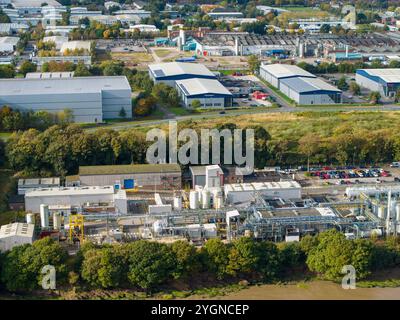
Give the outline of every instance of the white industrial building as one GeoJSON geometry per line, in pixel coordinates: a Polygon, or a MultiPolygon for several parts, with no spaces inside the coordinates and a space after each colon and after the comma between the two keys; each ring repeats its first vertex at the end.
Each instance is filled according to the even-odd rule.
{"type": "Polygon", "coordinates": [[[0,229],[0,252],[8,251],[17,246],[25,244],[32,244],[34,237],[34,224],[20,223],[13,223],[11,224],[3,225],[0,229]]]}
{"type": "Polygon", "coordinates": [[[342,92],[338,89],[331,85],[325,82],[320,79],[316,78],[294,77],[296,78],[289,78],[280,80],[280,91],[293,100],[298,104],[303,105],[315,105],[334,104],[342,102],[342,92]]]}
{"type": "Polygon", "coordinates": [[[150,77],[156,84],[161,82],[174,87],[177,80],[193,79],[194,78],[216,79],[216,75],[212,72],[205,66],[201,64],[193,63],[168,62],[168,63],[153,64],[149,65],[149,73],[150,77]]]}
{"type": "Polygon", "coordinates": [[[14,52],[16,48],[16,46],[19,40],[19,37],[12,37],[6,36],[8,37],[0,37],[0,52],[14,52]]]}
{"type": "Polygon", "coordinates": [[[303,69],[299,67],[294,65],[278,64],[266,64],[261,66],[259,72],[261,78],[262,78],[280,90],[280,81],[283,79],[298,77],[309,78],[316,78],[316,76],[303,69]]]}
{"type": "Polygon", "coordinates": [[[225,184],[224,189],[226,201],[229,203],[239,203],[248,202],[253,200],[257,193],[264,196],[274,198],[280,198],[284,200],[297,199],[301,199],[301,187],[299,183],[295,181],[282,181],[280,182],[256,182],[252,183],[232,184],[225,184]]]}
{"type": "Polygon", "coordinates": [[[66,36],[45,36],[42,41],[45,43],[47,42],[51,42],[55,43],[57,51],[58,49],[59,51],[62,47],[64,43],[68,42],[68,37],[66,36]]]}
{"type": "Polygon", "coordinates": [[[400,69],[396,68],[389,68],[385,69],[362,69],[356,70],[356,83],[362,87],[368,89],[372,91],[376,91],[380,92],[382,96],[388,96],[386,97],[394,96],[400,87],[400,69]]]}
{"type": "Polygon", "coordinates": [[[36,189],[25,193],[25,208],[26,212],[39,213],[40,211],[40,205],[45,205],[49,206],[54,205],[59,205],[75,207],[82,207],[87,206],[100,207],[112,204],[118,212],[126,214],[127,212],[127,199],[125,190],[119,190],[116,193],[113,186],[91,186],[89,187],[66,187],[50,188],[36,189]]]}
{"type": "Polygon", "coordinates": [[[201,104],[201,108],[206,109],[215,109],[227,107],[231,107],[232,105],[233,96],[231,92],[224,87],[218,80],[212,79],[206,79],[195,78],[191,79],[181,80],[176,81],[176,87],[179,94],[186,108],[192,108],[193,101],[198,100],[201,104]]]}
{"type": "Polygon", "coordinates": [[[73,112],[74,122],[87,123],[96,123],[101,122],[105,119],[119,118],[121,109],[125,109],[126,117],[128,118],[132,117],[131,98],[131,89],[128,81],[125,76],[108,76],[104,77],[87,77],[39,79],[0,79],[0,105],[7,105],[13,108],[23,111],[31,110],[36,111],[43,110],[54,113],[69,109],[73,112]]]}
{"type": "Polygon", "coordinates": [[[54,79],[61,78],[70,78],[74,77],[74,73],[73,71],[71,72],[31,72],[26,74],[25,78],[32,79],[51,79],[56,78],[54,79]]]}
{"type": "Polygon", "coordinates": [[[313,105],[336,104],[342,102],[342,92],[335,87],[321,80],[314,75],[299,67],[294,65],[276,64],[270,64],[268,65],[261,65],[260,70],[260,76],[287,96],[298,104],[303,105],[313,105]]]}
{"type": "Polygon", "coordinates": [[[91,46],[91,42],[89,41],[68,41],[61,44],[60,52],[64,53],[67,50],[72,50],[70,51],[77,50],[83,50],[87,52],[90,52],[91,46]]]}

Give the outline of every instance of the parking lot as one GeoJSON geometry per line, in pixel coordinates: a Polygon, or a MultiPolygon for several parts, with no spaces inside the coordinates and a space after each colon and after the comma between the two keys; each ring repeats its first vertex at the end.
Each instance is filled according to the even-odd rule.
{"type": "Polygon", "coordinates": [[[266,99],[255,99],[252,95],[253,92],[258,91],[262,93],[266,93],[265,86],[257,80],[259,79],[252,76],[245,76],[240,74],[238,75],[232,75],[220,76],[219,81],[234,95],[234,106],[248,107],[271,106],[273,97],[271,99],[268,94],[266,99]]]}
{"type": "Polygon", "coordinates": [[[331,167],[328,166],[324,167],[311,167],[309,172],[303,171],[297,171],[296,175],[298,179],[305,181],[307,185],[312,186],[337,185],[370,184],[376,184],[400,182],[400,168],[393,168],[389,166],[377,167],[355,167],[351,166],[341,167],[331,167]]]}

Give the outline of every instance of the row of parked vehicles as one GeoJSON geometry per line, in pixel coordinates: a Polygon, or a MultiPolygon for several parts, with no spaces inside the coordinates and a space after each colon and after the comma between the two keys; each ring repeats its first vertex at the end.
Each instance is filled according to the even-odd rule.
{"type": "Polygon", "coordinates": [[[367,169],[351,169],[347,171],[341,170],[318,171],[311,171],[309,175],[318,177],[321,179],[341,179],[364,178],[370,178],[386,177],[390,176],[390,173],[380,168],[371,168],[367,169]]]}

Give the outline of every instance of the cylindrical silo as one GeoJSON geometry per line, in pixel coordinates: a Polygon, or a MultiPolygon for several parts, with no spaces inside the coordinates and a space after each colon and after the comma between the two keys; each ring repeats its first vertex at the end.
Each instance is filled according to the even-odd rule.
{"type": "Polygon", "coordinates": [[[189,198],[190,209],[198,209],[198,195],[197,191],[190,191],[189,198]]]}
{"type": "Polygon", "coordinates": [[[173,201],[173,205],[174,209],[180,211],[182,208],[182,200],[181,196],[175,196],[173,201]]]}
{"type": "Polygon", "coordinates": [[[28,213],[26,216],[26,223],[29,224],[35,224],[35,217],[33,213],[28,213]]]}
{"type": "Polygon", "coordinates": [[[49,210],[48,205],[42,204],[40,206],[40,213],[41,227],[44,228],[48,228],[49,226],[49,210]]]}
{"type": "Polygon", "coordinates": [[[400,203],[396,203],[396,208],[395,206],[396,210],[396,221],[400,222],[400,203]]]}
{"type": "Polygon", "coordinates": [[[380,219],[384,219],[385,217],[385,207],[383,206],[379,206],[378,209],[378,216],[380,219]]]}
{"type": "Polygon", "coordinates": [[[202,208],[204,209],[208,209],[210,206],[210,192],[207,190],[203,190],[202,193],[202,208]]]}
{"type": "Polygon", "coordinates": [[[217,192],[214,196],[214,207],[215,209],[219,209],[223,207],[224,205],[222,192],[217,192]]]}
{"type": "Polygon", "coordinates": [[[56,212],[54,212],[53,215],[53,229],[56,230],[61,230],[61,225],[62,225],[61,221],[61,217],[60,213],[56,212]]]}

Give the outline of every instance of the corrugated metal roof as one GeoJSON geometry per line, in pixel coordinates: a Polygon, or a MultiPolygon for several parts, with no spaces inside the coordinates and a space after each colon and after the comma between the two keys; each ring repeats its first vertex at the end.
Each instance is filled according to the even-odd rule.
{"type": "Polygon", "coordinates": [[[176,81],[177,86],[181,88],[187,96],[197,95],[202,94],[218,94],[227,95],[231,96],[233,94],[223,86],[218,80],[212,79],[208,79],[192,78],[194,79],[189,79],[176,81]]]}
{"type": "Polygon", "coordinates": [[[400,82],[400,69],[398,68],[389,68],[385,69],[359,69],[369,74],[371,76],[375,76],[380,78],[386,82],[389,83],[396,83],[400,82]]]}
{"type": "Polygon", "coordinates": [[[145,173],[156,173],[177,172],[181,173],[181,167],[177,164],[138,164],[134,165],[114,165],[92,166],[79,166],[79,175],[93,175],[122,174],[145,173]]]}
{"type": "Polygon", "coordinates": [[[296,77],[294,78],[283,79],[282,78],[281,83],[287,86],[293,90],[299,93],[304,93],[314,91],[318,91],[322,90],[324,91],[341,92],[340,90],[333,86],[325,82],[318,78],[312,78],[296,77]]]}
{"type": "Polygon", "coordinates": [[[271,64],[267,65],[262,65],[261,68],[274,76],[274,77],[279,78],[292,77],[297,76],[310,77],[315,78],[316,76],[301,68],[295,65],[277,64],[271,64]]]}
{"type": "Polygon", "coordinates": [[[102,90],[131,90],[130,86],[126,77],[124,76],[109,76],[105,77],[87,77],[65,78],[39,79],[28,79],[24,78],[6,79],[0,79],[0,95],[8,96],[11,95],[37,95],[61,93],[67,94],[68,93],[82,93],[99,92],[102,90]]]}
{"type": "Polygon", "coordinates": [[[149,69],[158,77],[173,76],[185,74],[198,75],[204,76],[215,77],[215,74],[211,72],[208,68],[201,64],[193,63],[187,63],[172,62],[168,63],[155,64],[149,65],[149,69]]]}

